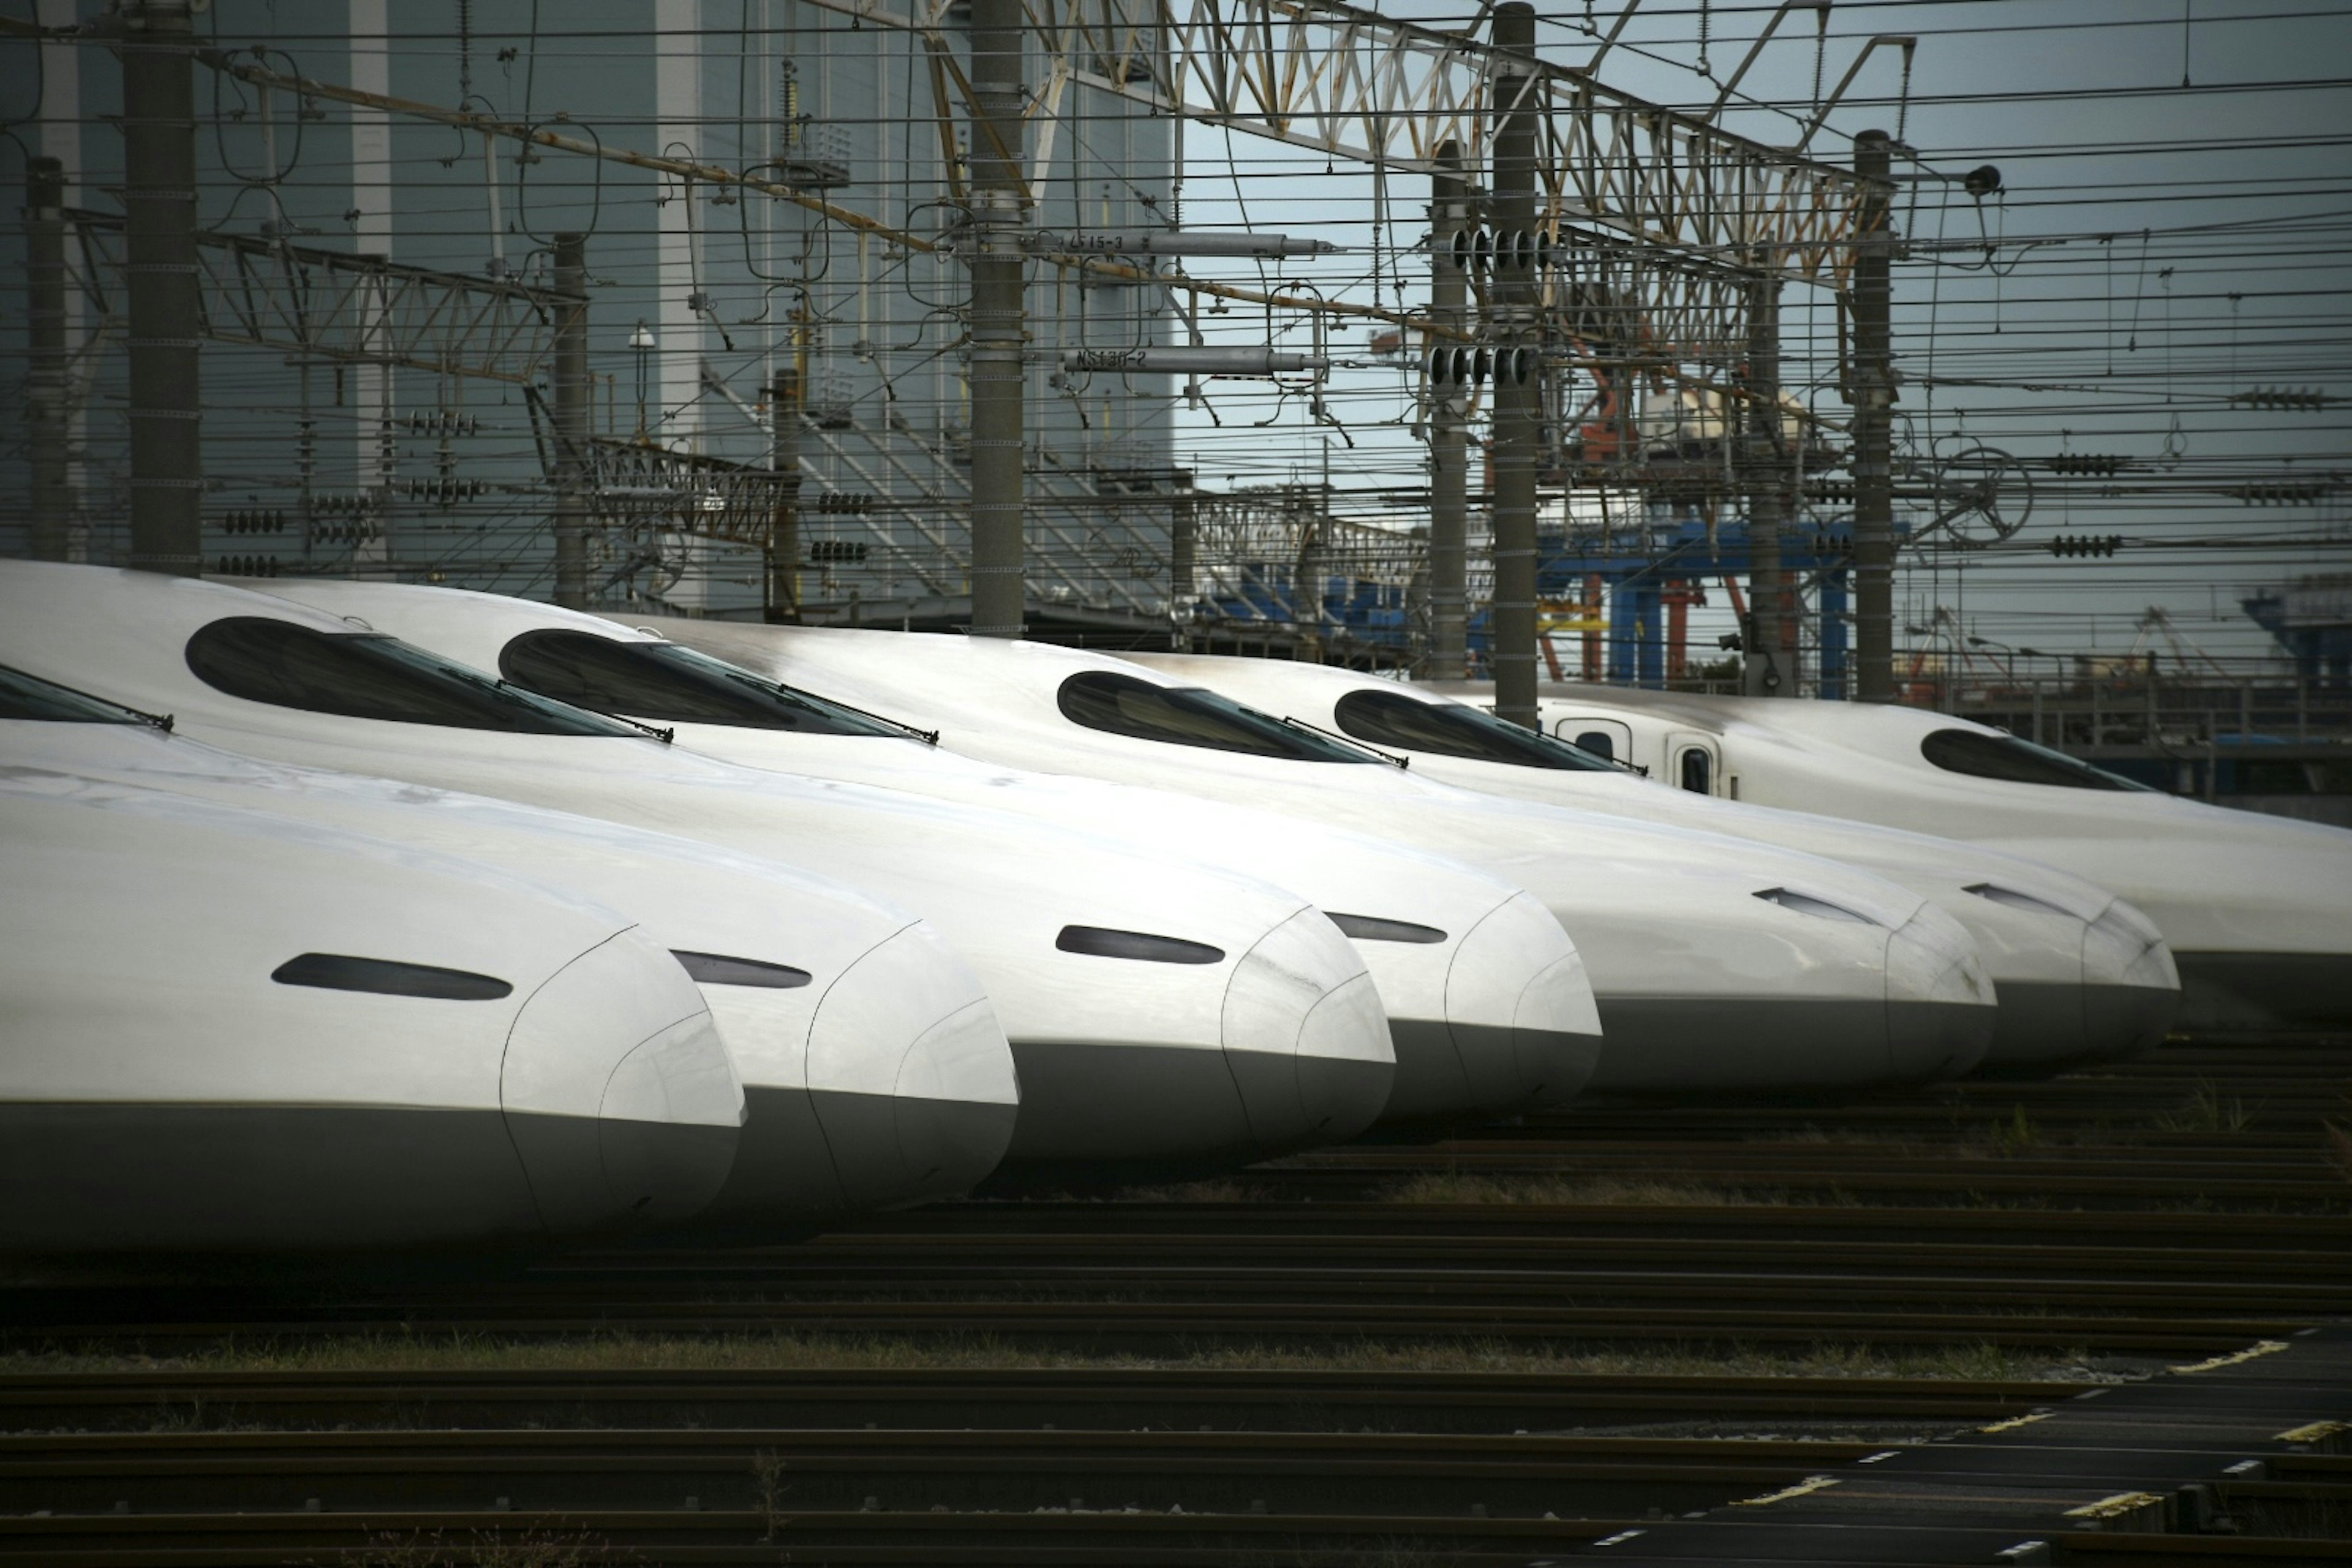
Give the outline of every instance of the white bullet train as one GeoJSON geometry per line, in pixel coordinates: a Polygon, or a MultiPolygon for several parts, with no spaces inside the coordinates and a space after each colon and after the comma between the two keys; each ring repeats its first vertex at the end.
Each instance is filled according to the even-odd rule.
{"type": "Polygon", "coordinates": [[[2048,1072],[2074,1063],[2126,1057],[2159,1043],[2178,1006],[2179,981],[2154,923],[2108,890],[2032,860],[1957,841],[1699,795],[1664,786],[1556,740],[1504,722],[1484,709],[1427,689],[1347,670],[1286,660],[1139,653],[1131,658],[1173,678],[1196,681],[1238,700],[1407,756],[1415,773],[1469,789],[1733,836],[1833,858],[1914,889],[1960,921],[1976,940],[2000,998],[2000,1022],[1982,1068],[1996,1072],[2048,1072]]]}
{"type": "Polygon", "coordinates": [[[2042,861],[2113,889],[2153,920],[2170,946],[2183,986],[2179,1027],[2333,1026],[2352,1023],[2352,832],[2208,805],[2157,793],[1998,730],[1923,710],[1858,703],[1720,698],[1562,685],[1547,689],[1540,712],[1549,733],[1612,741],[1622,757],[1695,790],[1967,839],[2042,861]]]}
{"type": "Polygon", "coordinates": [[[98,715],[79,721],[0,720],[0,764],[20,777],[41,771],[205,799],[428,849],[562,888],[626,912],[698,983],[744,1086],[748,1115],[727,1185],[697,1219],[697,1227],[748,1231],[845,1211],[887,1208],[969,1191],[1001,1163],[1013,1131],[1018,1095],[1010,1047],[977,979],[932,931],[908,914],[833,882],[698,842],[509,803],[237,756],[1,665],[0,689],[57,714],[98,715]]]}
{"type": "Polygon", "coordinates": [[[1394,1065],[1380,1000],[1353,946],[1306,900],[1264,883],[1022,818],[862,786],[814,783],[687,753],[637,726],[556,703],[383,635],[283,600],[215,584],[93,567],[0,562],[0,661],[150,710],[170,712],[195,737],[246,753],[511,799],[707,841],[812,869],[891,900],[929,921],[978,973],[1014,1052],[1022,1097],[1009,1158],[1020,1162],[1164,1168],[1245,1160],[1360,1131],[1386,1103],[1394,1065]]]}
{"type": "Polygon", "coordinates": [[[688,645],[773,679],[941,731],[941,744],[992,761],[1181,790],[1384,837],[1451,856],[1528,889],[1558,917],[1582,954],[1598,1000],[1605,1043],[1593,1087],[1642,1091],[1805,1090],[1949,1076],[1976,1067],[1994,1028],[1993,990],[1966,931],[1916,894],[1843,866],[1760,846],[1488,796],[1412,777],[1360,747],[1273,718],[1122,660],[1028,642],[683,621],[671,628],[688,645]]]}
{"type": "MultiPolygon", "coordinates": [[[[691,1216],[719,1192],[732,1164],[744,1101],[726,1050],[694,984],[669,952],[595,905],[451,858],[329,827],[48,769],[0,766],[0,1248],[16,1255],[127,1250],[265,1250],[432,1246],[590,1234],[691,1216]]],[[[24,692],[0,685],[0,712],[24,712],[24,692]]]]}
{"type": "Polygon", "coordinates": [[[1189,854],[1254,871],[1318,904],[1354,940],[1387,1011],[1397,1068],[1383,1120],[1404,1121],[1564,1103],[1587,1081],[1601,1054],[1599,1020],[1581,960],[1550,913],[1523,890],[1447,858],[1274,815],[1174,794],[1030,773],[974,761],[919,741],[902,728],[775,684],[640,628],[530,602],[460,591],[391,584],[283,580],[249,584],[372,626],[573,705],[675,727],[677,744],[737,763],[1006,810],[1131,842],[1187,845],[1189,854]]]}

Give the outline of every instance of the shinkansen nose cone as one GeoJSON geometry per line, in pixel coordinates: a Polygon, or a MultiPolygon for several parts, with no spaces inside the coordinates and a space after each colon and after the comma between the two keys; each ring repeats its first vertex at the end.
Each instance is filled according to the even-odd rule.
{"type": "Polygon", "coordinates": [[[1932,1081],[1968,1072],[1979,1065],[1990,1048],[1998,1022],[1996,991],[1971,936],[1956,919],[1929,903],[1887,939],[1886,960],[1890,1077],[1899,1081],[1932,1081]]]}
{"type": "MultiPolygon", "coordinates": [[[[1996,1022],[1993,990],[1968,933],[1950,917],[1921,903],[1895,930],[1863,912],[1797,889],[1777,886],[1728,908],[1718,901],[1681,931],[1679,952],[1694,963],[1712,962],[1721,981],[1712,995],[1603,993],[1599,1000],[1606,1043],[1592,1088],[1628,1091],[1831,1090],[1875,1082],[1924,1080],[1968,1071],[1982,1058],[1996,1022]],[[1754,983],[1744,997],[1734,990],[1744,974],[1754,983]]],[[[1602,963],[1609,939],[1588,936],[1581,946],[1602,963]]],[[[1650,951],[1647,963],[1674,956],[1650,951]]]]}
{"type": "Polygon", "coordinates": [[[1223,1002],[1222,1032],[1224,1052],[1255,1142],[1270,1152],[1341,1140],[1361,1131],[1380,1116],[1389,1099],[1396,1068],[1385,1014],[1363,961],[1333,922],[1318,910],[1305,910],[1265,936],[1236,965],[1223,1002]]]}
{"type": "Polygon", "coordinates": [[[1522,892],[1500,905],[1464,936],[1448,973],[1445,994],[1446,1026],[1476,1104],[1549,1106],[1564,1104],[1591,1080],[1601,1058],[1603,1045],[1599,1010],[1582,958],[1540,900],[1522,892]]]}
{"type": "Polygon", "coordinates": [[[889,1207],[964,1193],[993,1171],[1012,1144],[1020,1095],[1010,1045],[992,1008],[971,973],[928,927],[901,931],[857,961],[828,989],[814,1016],[808,1053],[809,1098],[851,1207],[889,1207]]]}
{"type": "Polygon", "coordinates": [[[558,1233],[594,1230],[620,1223],[676,1221],[697,1215],[719,1194],[731,1168],[744,1116],[742,1088],[701,995],[671,955],[633,932],[622,932],[580,955],[539,988],[523,1005],[509,1034],[500,1076],[501,1106],[545,1226],[558,1233]]]}
{"type": "Polygon", "coordinates": [[[2169,947],[2154,921],[2130,902],[2117,898],[2084,931],[2082,954],[2084,1030],[2088,1040],[2116,1043],[2106,1054],[2131,1055],[2159,1045],[2179,1013],[2181,995],[2178,968],[2169,947]]]}

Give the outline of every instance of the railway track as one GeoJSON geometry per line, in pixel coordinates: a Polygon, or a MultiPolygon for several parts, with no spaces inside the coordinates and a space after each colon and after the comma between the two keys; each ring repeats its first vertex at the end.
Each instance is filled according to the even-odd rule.
{"type": "MultiPolygon", "coordinates": [[[[1115,1193],[1012,1190],[761,1248],[636,1246],[499,1266],[18,1278],[0,1298],[0,1335],[19,1371],[0,1376],[0,1561],[101,1563],[668,1561],[1117,1563],[1530,1563],[1583,1553],[1643,1562],[1641,1542],[1725,1521],[1801,1523],[1815,1489],[1929,1460],[2031,1469],[2024,1510],[2098,1482],[2116,1444],[2159,1470],[2200,1444],[2256,1458],[2052,1545],[2053,1562],[2352,1562],[2352,1388],[2262,1379],[2317,1326],[2352,1319],[2352,1192],[2324,1123],[2352,1112],[2352,1044],[2241,1043],[2177,1047],[2132,1068],[2036,1084],[1970,1085],[1881,1096],[1857,1106],[1617,1107],[1313,1153],[1189,1189],[1115,1193]],[[2028,1372],[1995,1379],[1577,1371],[1596,1355],[1725,1367],[1846,1355],[1868,1373],[1936,1359],[2028,1372]],[[2147,1392],[2179,1388],[2221,1405],[2137,1415],[2087,1439],[2035,1436],[2147,1392]],[[2329,1411],[2292,1444],[2262,1425],[2283,1388],[2329,1411]],[[684,1355],[719,1345],[727,1366],[605,1370],[613,1357],[684,1355]],[[299,1363],[373,1355],[402,1364],[351,1372],[299,1363]],[[500,1366],[502,1347],[583,1365],[500,1366]],[[2183,1533],[2223,1518],[2237,1535],[2183,1533]]],[[[1885,1562],[1958,1539],[1949,1520],[1900,1525],[1885,1562]]]]}

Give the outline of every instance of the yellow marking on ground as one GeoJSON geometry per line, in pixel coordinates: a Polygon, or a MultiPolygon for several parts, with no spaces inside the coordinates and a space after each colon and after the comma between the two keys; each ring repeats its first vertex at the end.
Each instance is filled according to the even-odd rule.
{"type": "Polygon", "coordinates": [[[2048,1418],[2049,1412],[2037,1412],[2008,1419],[1978,1428],[1981,1435],[1994,1435],[2016,1429],[2048,1418]]]}
{"type": "Polygon", "coordinates": [[[2249,1349],[2216,1357],[2196,1363],[2172,1366],[2168,1370],[2175,1373],[2195,1373],[2216,1370],[2245,1363],[2264,1355],[2291,1349],[2286,1342],[2263,1340],[2249,1349]]]}
{"type": "Polygon", "coordinates": [[[1824,1476],[1814,1476],[1796,1484],[1774,1492],[1738,1501],[1734,1506],[1751,1507],[1767,1506],[1822,1490],[1839,1484],[1837,1478],[1824,1476]]]}
{"type": "Polygon", "coordinates": [[[2344,1422],[2333,1420],[2322,1420],[2277,1434],[2273,1440],[2287,1443],[2314,1443],[2322,1441],[2352,1428],[2344,1422]]]}
{"type": "Polygon", "coordinates": [[[2141,1491],[2132,1491],[2116,1494],[2065,1511],[2065,1518],[2102,1521],[2129,1514],[2152,1506],[2161,1507],[2163,1499],[2156,1494],[2141,1491]]]}

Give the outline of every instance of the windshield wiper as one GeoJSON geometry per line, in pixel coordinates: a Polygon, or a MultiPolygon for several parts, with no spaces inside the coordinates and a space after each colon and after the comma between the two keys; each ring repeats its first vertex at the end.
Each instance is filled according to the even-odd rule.
{"type": "Polygon", "coordinates": [[[1328,730],[1292,716],[1285,715],[1278,721],[1286,726],[1313,732],[1341,743],[1350,748],[1370,753],[1402,770],[1409,771],[1411,761],[1409,756],[1391,752],[1366,743],[1353,737],[1328,730]]]}
{"type": "MultiPolygon", "coordinates": [[[[579,703],[563,703],[562,706],[572,707],[635,730],[666,745],[674,743],[675,729],[658,727],[619,713],[591,707],[579,703]]],[[[516,692],[544,701],[559,701],[499,676],[494,682],[500,689],[516,692]]]]}

